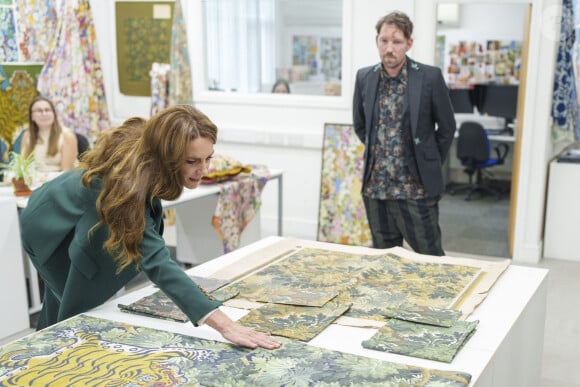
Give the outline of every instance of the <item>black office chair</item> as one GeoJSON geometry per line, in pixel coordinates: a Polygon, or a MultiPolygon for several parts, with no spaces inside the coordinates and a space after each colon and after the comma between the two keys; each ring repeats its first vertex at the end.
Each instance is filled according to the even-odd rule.
{"type": "Polygon", "coordinates": [[[477,192],[495,195],[498,200],[501,195],[500,191],[484,183],[482,173],[484,169],[503,164],[509,150],[508,144],[503,143],[499,144],[493,148],[496,157],[492,157],[491,147],[486,130],[480,123],[468,121],[462,123],[459,129],[459,134],[457,144],[457,156],[463,166],[465,167],[464,172],[468,174],[469,180],[469,184],[449,189],[450,194],[454,194],[460,191],[468,191],[465,200],[471,200],[473,194],[477,192]],[[472,181],[475,174],[475,182],[472,181]]]}
{"type": "Polygon", "coordinates": [[[80,160],[82,154],[90,148],[90,144],[87,137],[79,133],[74,132],[77,138],[77,145],[78,153],[77,158],[80,160]]]}

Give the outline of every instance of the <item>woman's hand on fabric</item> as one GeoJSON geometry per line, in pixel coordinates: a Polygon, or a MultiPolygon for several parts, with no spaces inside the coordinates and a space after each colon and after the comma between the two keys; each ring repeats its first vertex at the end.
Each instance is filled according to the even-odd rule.
{"type": "Polygon", "coordinates": [[[254,349],[258,347],[268,349],[276,349],[281,346],[281,342],[270,335],[270,333],[259,332],[253,329],[244,326],[232,320],[224,313],[218,309],[205,319],[205,323],[218,331],[226,339],[234,344],[254,349]]]}

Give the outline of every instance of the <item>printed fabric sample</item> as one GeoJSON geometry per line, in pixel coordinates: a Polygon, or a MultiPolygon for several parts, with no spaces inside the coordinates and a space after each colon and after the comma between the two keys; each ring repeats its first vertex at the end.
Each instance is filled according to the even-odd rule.
{"type": "MultiPolygon", "coordinates": [[[[119,309],[126,312],[181,322],[186,322],[190,320],[179,308],[163,291],[159,290],[128,305],[118,304],[119,309]]],[[[200,277],[196,276],[189,276],[200,288],[206,294],[215,290],[228,283],[228,281],[211,278],[200,277]]],[[[234,297],[238,294],[238,290],[234,288],[230,288],[219,293],[219,297],[214,297],[220,301],[224,301],[230,298],[234,297]]]]}
{"type": "Polygon", "coordinates": [[[267,166],[253,165],[252,170],[249,174],[240,174],[233,179],[220,184],[220,193],[212,221],[213,228],[218,234],[224,246],[224,254],[239,248],[241,235],[246,226],[255,216],[261,205],[261,193],[270,175],[267,166]]]}
{"type": "Polygon", "coordinates": [[[479,321],[456,321],[450,328],[415,323],[391,318],[384,327],[379,328],[378,332],[369,339],[362,342],[364,348],[388,352],[450,363],[458,352],[475,331],[479,321]]]}
{"type": "Polygon", "coordinates": [[[145,387],[154,385],[173,386],[209,386],[338,385],[360,386],[387,385],[402,385],[451,387],[468,386],[472,375],[461,372],[435,370],[405,365],[313,347],[299,342],[282,339],[284,345],[279,349],[270,351],[261,349],[251,350],[225,343],[79,315],[0,348],[0,385],[7,386],[48,385],[69,386],[107,385],[114,381],[117,386],[145,387]]]}
{"type": "Polygon", "coordinates": [[[300,306],[277,304],[266,304],[258,308],[251,310],[249,313],[237,321],[241,324],[253,328],[259,331],[269,332],[273,335],[276,335],[304,341],[309,341],[321,332],[337,318],[346,312],[351,305],[346,303],[338,297],[321,307],[300,306]]]}
{"type": "Polygon", "coordinates": [[[16,29],[14,17],[14,11],[12,7],[0,7],[0,34],[2,46],[0,53],[0,62],[18,62],[18,51],[16,35],[16,29]]]}
{"type": "Polygon", "coordinates": [[[159,290],[128,305],[118,304],[119,309],[123,311],[147,316],[176,321],[181,322],[186,322],[190,320],[179,308],[175,303],[160,290],[159,290]]]}
{"type": "Polygon", "coordinates": [[[16,8],[17,21],[18,31],[19,61],[24,62],[38,62],[42,63],[46,60],[47,56],[54,45],[57,31],[57,16],[58,14],[55,0],[44,0],[40,1],[28,0],[16,0],[15,4],[16,8]]]}
{"type": "Polygon", "coordinates": [[[154,62],[151,67],[150,76],[151,100],[151,104],[150,115],[152,116],[164,109],[170,106],[168,92],[168,88],[170,69],[170,65],[166,63],[160,63],[154,62]]]}
{"type": "Polygon", "coordinates": [[[451,327],[461,316],[461,312],[456,310],[439,308],[428,306],[405,304],[403,304],[398,306],[385,308],[384,312],[386,317],[413,322],[438,326],[445,327],[451,327]]]}
{"type": "Polygon", "coordinates": [[[364,146],[356,136],[352,125],[336,124],[325,124],[323,145],[318,225],[318,233],[317,240],[325,242],[363,246],[372,246],[372,239],[361,194],[362,182],[362,174],[364,146]]]}
{"type": "Polygon", "coordinates": [[[324,305],[339,294],[336,292],[326,292],[307,290],[302,290],[294,288],[288,288],[284,289],[264,289],[264,291],[261,295],[257,297],[256,301],[260,302],[292,305],[301,306],[312,306],[319,307],[324,305]]]}
{"type": "Polygon", "coordinates": [[[87,136],[92,142],[98,135],[102,131],[110,128],[110,124],[99,51],[97,46],[96,35],[89,0],[71,0],[62,2],[59,14],[57,31],[55,43],[47,56],[46,61],[38,80],[38,90],[51,99],[57,109],[61,124],[72,129],[76,132],[87,136]]]}
{"type": "Polygon", "coordinates": [[[187,37],[187,30],[182,8],[181,0],[176,0],[174,5],[170,57],[170,63],[171,67],[169,85],[169,97],[170,105],[187,104],[192,104],[193,92],[191,74],[191,69],[189,57],[187,37]]]}
{"type": "Polygon", "coordinates": [[[481,269],[477,267],[442,263],[418,262],[389,253],[381,255],[365,255],[311,248],[305,248],[296,251],[276,262],[231,285],[237,288],[240,292],[236,298],[255,301],[261,298],[265,290],[284,289],[298,289],[302,291],[349,293],[352,306],[345,315],[352,317],[383,321],[389,320],[385,315],[385,308],[408,304],[441,308],[453,308],[461,297],[481,275],[481,269]]]}

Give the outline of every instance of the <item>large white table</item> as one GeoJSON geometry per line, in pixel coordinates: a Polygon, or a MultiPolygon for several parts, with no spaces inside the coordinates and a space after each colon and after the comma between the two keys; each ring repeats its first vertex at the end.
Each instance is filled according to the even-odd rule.
{"type": "MultiPolygon", "coordinates": [[[[472,376],[471,386],[523,387],[540,386],[540,378],[547,290],[547,270],[511,265],[501,276],[484,301],[467,320],[480,320],[476,332],[456,356],[452,363],[445,363],[376,351],[363,348],[361,342],[371,337],[377,330],[369,328],[359,328],[333,324],[308,343],[309,345],[400,363],[436,369],[469,372],[472,376]]],[[[154,292],[158,289],[148,286],[111,301],[87,313],[91,316],[203,338],[225,341],[218,333],[207,326],[195,327],[189,323],[181,323],[125,313],[116,308],[118,303],[128,304],[154,292]]],[[[283,238],[273,236],[261,240],[188,270],[189,275],[208,276],[252,253],[278,242],[283,238]]],[[[235,320],[248,313],[244,310],[221,306],[222,310],[235,320]]]]}

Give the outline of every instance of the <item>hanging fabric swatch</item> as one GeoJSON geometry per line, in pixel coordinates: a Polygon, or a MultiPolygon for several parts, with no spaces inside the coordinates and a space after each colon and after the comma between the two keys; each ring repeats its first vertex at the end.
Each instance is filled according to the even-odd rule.
{"type": "Polygon", "coordinates": [[[58,23],[56,40],[54,48],[49,52],[44,68],[39,77],[38,90],[52,100],[58,112],[62,124],[94,140],[99,132],[110,127],[109,119],[102,73],[93,20],[88,0],[71,0],[62,2],[58,23]]]}
{"type": "Polygon", "coordinates": [[[55,0],[16,0],[15,2],[18,31],[19,62],[39,62],[43,63],[46,59],[50,50],[54,46],[57,30],[57,10],[55,0]]]}
{"type": "Polygon", "coordinates": [[[9,7],[0,7],[0,35],[1,39],[0,60],[2,62],[13,62],[18,61],[18,50],[16,42],[16,26],[15,24],[13,8],[9,7]]]}
{"type": "Polygon", "coordinates": [[[170,65],[166,63],[153,63],[150,73],[151,91],[151,107],[150,114],[152,116],[169,106],[169,95],[168,91],[170,72],[170,65]]]}
{"type": "Polygon", "coordinates": [[[552,108],[552,116],[556,127],[562,130],[574,133],[574,140],[580,140],[580,119],[578,106],[576,85],[572,57],[572,51],[574,44],[575,37],[574,28],[574,16],[572,0],[563,0],[560,36],[560,40],[557,53],[554,81],[552,108]]]}
{"type": "Polygon", "coordinates": [[[185,21],[181,4],[181,0],[176,0],[174,7],[170,56],[171,71],[169,81],[169,105],[186,104],[192,104],[192,98],[193,94],[192,87],[191,70],[189,56],[187,37],[187,31],[185,21]]]}

